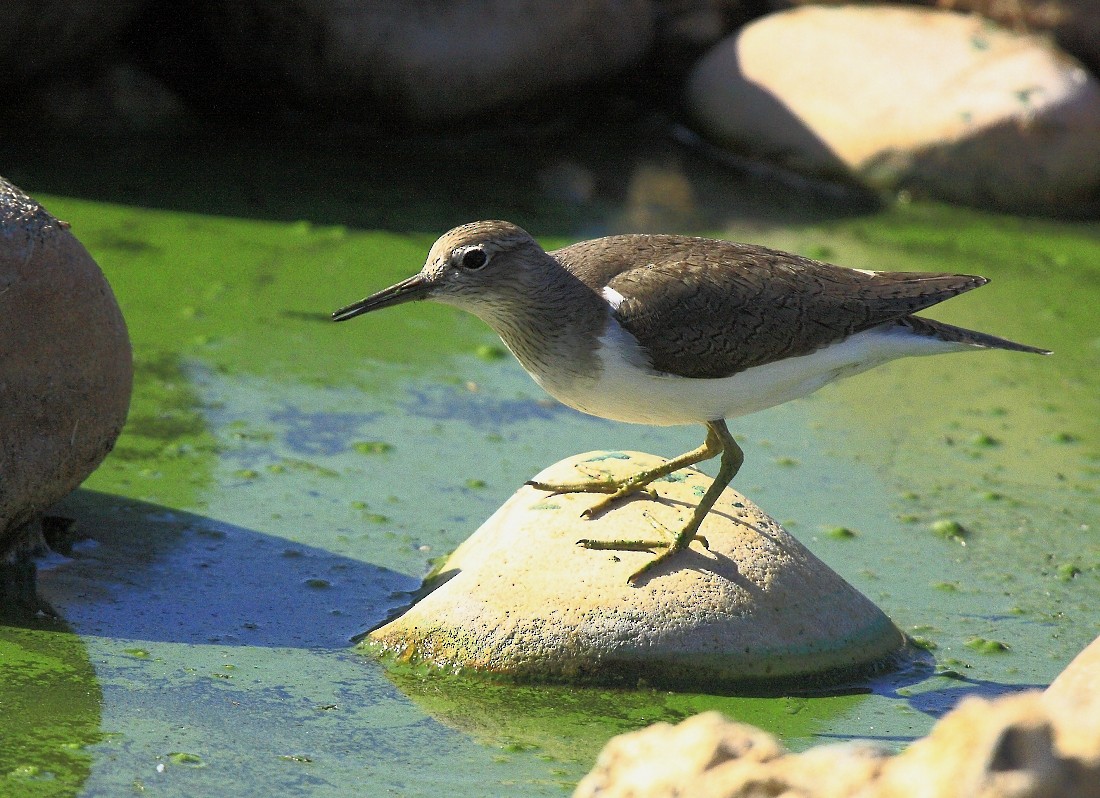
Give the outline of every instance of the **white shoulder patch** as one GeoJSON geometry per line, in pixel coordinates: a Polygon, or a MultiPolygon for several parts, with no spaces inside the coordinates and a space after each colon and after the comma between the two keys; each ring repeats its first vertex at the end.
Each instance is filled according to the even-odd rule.
{"type": "Polygon", "coordinates": [[[869,276],[875,276],[879,273],[878,271],[859,269],[851,269],[854,271],[859,272],[865,274],[869,276]]]}
{"type": "Polygon", "coordinates": [[[601,291],[602,296],[606,300],[613,310],[618,310],[625,298],[622,294],[609,286],[605,286],[601,291]]]}

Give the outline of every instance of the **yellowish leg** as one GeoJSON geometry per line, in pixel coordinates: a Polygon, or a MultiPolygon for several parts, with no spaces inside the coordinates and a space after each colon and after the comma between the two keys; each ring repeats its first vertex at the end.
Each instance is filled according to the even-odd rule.
{"type": "Polygon", "coordinates": [[[664,540],[618,540],[604,541],[585,539],[579,540],[578,544],[587,548],[602,550],[642,550],[665,549],[628,579],[633,583],[655,566],[687,546],[694,538],[703,520],[722,492],[739,470],[744,458],[743,452],[734,440],[723,420],[706,422],[708,433],[703,445],[652,469],[648,469],[621,480],[594,480],[580,483],[552,484],[533,481],[526,483],[539,489],[559,493],[581,492],[590,493],[607,493],[611,495],[586,510],[582,515],[591,517],[603,511],[621,498],[645,489],[654,481],[676,471],[722,454],[718,475],[695,509],[690,520],[671,542],[664,540]]]}
{"type": "MultiPolygon", "coordinates": [[[[586,509],[582,514],[586,517],[593,517],[603,512],[619,500],[634,493],[646,490],[652,482],[684,468],[717,456],[724,450],[721,438],[711,427],[712,422],[707,424],[708,436],[702,445],[661,465],[621,479],[595,479],[574,483],[545,483],[532,480],[525,483],[535,488],[557,494],[566,493],[606,493],[610,495],[586,509]]],[[[724,422],[720,422],[721,426],[725,429],[724,422]]]]}
{"type": "Polygon", "coordinates": [[[677,552],[687,547],[698,531],[703,521],[723,491],[730,483],[742,465],[744,458],[743,452],[728,431],[724,421],[708,422],[708,441],[711,434],[715,435],[720,439],[723,450],[718,474],[696,507],[689,521],[675,538],[671,545],[665,544],[661,552],[628,578],[629,583],[635,583],[660,563],[670,558],[677,552]]]}

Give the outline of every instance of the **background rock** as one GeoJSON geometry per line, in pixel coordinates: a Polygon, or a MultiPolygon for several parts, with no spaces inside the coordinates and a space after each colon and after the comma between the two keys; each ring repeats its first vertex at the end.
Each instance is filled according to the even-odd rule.
{"type": "Polygon", "coordinates": [[[976,11],[1016,32],[1049,33],[1028,38],[988,27],[983,18],[897,5],[802,9],[838,17],[770,15],[738,34],[762,42],[748,61],[722,38],[770,8],[833,0],[571,0],[553,5],[525,0],[429,0],[413,3],[349,3],[344,0],[124,0],[120,3],[15,0],[0,12],[0,113],[16,135],[260,135],[366,137],[382,153],[390,134],[423,136],[450,150],[463,141],[485,146],[513,136],[546,141],[634,140],[651,134],[674,139],[737,174],[769,175],[774,183],[806,182],[844,193],[832,180],[844,177],[850,189],[897,191],[1024,213],[1095,215],[1100,204],[1100,90],[1095,79],[1052,46],[1052,38],[1100,69],[1100,7],[1090,0],[911,0],[917,5],[976,11]],[[705,146],[680,124],[686,106],[709,135],[743,150],[747,157],[705,146]],[[685,102],[684,77],[709,47],[714,76],[697,69],[685,102]]]}
{"type": "Polygon", "coordinates": [[[1090,200],[1100,189],[1100,159],[1095,157],[1100,136],[1100,86],[1080,65],[1054,51],[1042,40],[1001,30],[977,17],[912,8],[847,6],[843,8],[805,7],[759,19],[713,49],[695,68],[688,87],[689,112],[710,137],[806,172],[851,178],[878,189],[904,189],[953,201],[1019,210],[1052,209],[1090,200]]]}
{"type": "Polygon", "coordinates": [[[520,101],[547,89],[610,77],[642,60],[653,40],[653,11],[648,0],[574,0],[551,4],[526,0],[473,0],[414,3],[348,3],[343,0],[224,0],[211,8],[211,30],[220,52],[261,82],[282,81],[294,96],[332,108],[347,104],[342,113],[383,117],[393,112],[413,120],[434,121],[467,116],[502,103],[520,101]]]}
{"type": "Polygon", "coordinates": [[[0,563],[19,553],[22,546],[38,542],[32,522],[45,510],[79,485],[111,450],[125,420],[132,387],[131,351],[124,320],[103,274],[89,254],[65,226],[17,188],[0,177],[0,417],[4,423],[0,443],[0,563]]]}
{"type": "MultiPolygon", "coordinates": [[[[447,580],[395,620],[370,633],[371,645],[410,661],[533,680],[634,684],[639,679],[654,685],[699,689],[709,686],[777,685],[797,677],[824,680],[883,664],[904,645],[904,637],[879,610],[746,499],[727,488],[700,529],[711,545],[708,551],[698,542],[657,568],[635,588],[626,579],[654,555],[646,551],[596,551],[575,545],[579,537],[606,540],[670,537],[712,480],[692,468],[654,483],[662,501],[639,498],[618,505],[594,520],[581,519],[581,511],[601,497],[591,494],[550,495],[525,485],[448,558],[438,578],[447,580]]],[[[573,481],[596,472],[622,476],[664,462],[651,454],[598,452],[574,456],[544,470],[536,480],[573,481]]]]}
{"type": "Polygon", "coordinates": [[[0,87],[12,92],[25,93],[37,91],[51,74],[63,68],[79,64],[83,70],[111,59],[117,39],[138,14],[146,0],[6,0],[0,12],[0,87]]]}
{"type": "MultiPolygon", "coordinates": [[[[1088,65],[1095,73],[1100,66],[1100,5],[1093,0],[880,0],[885,3],[931,6],[942,9],[977,14],[1018,32],[1050,33],[1062,48],[1088,65]]],[[[784,10],[795,5],[849,5],[852,0],[771,0],[770,7],[775,10],[784,10]]]]}

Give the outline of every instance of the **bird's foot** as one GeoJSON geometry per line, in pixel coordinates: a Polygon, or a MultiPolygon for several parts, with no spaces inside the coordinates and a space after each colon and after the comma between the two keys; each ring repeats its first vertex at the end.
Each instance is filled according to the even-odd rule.
{"type": "Polygon", "coordinates": [[[637,585],[640,580],[660,564],[664,562],[689,545],[692,540],[697,539],[703,543],[704,548],[709,549],[709,543],[705,538],[692,535],[681,543],[679,538],[670,545],[666,544],[665,550],[658,553],[650,560],[629,576],[627,580],[630,585],[637,585]]]}
{"type": "Polygon", "coordinates": [[[633,494],[643,492],[653,499],[658,499],[657,491],[650,486],[651,482],[665,474],[644,471],[626,478],[618,479],[595,477],[587,481],[574,483],[547,483],[531,480],[524,484],[554,494],[577,493],[595,493],[608,495],[582,511],[582,517],[591,518],[598,516],[623,499],[633,494]]]}
{"type": "MultiPolygon", "coordinates": [[[[678,550],[683,547],[675,548],[675,543],[664,540],[629,540],[625,539],[609,540],[579,539],[576,544],[584,548],[595,550],[634,551],[651,551],[655,549],[671,549],[678,550]]],[[[704,536],[695,535],[690,539],[699,541],[709,551],[709,541],[704,536]]]]}
{"type": "Polygon", "coordinates": [[[671,540],[633,540],[629,539],[605,540],[582,539],[577,541],[577,545],[593,550],[646,551],[662,550],[651,560],[628,577],[628,583],[634,585],[655,567],[689,546],[692,541],[698,540],[709,551],[709,541],[703,536],[696,534],[703,518],[694,516],[680,533],[671,540]]]}
{"type": "Polygon", "coordinates": [[[595,477],[590,480],[574,483],[547,483],[535,480],[529,480],[523,484],[554,495],[570,493],[614,493],[622,486],[622,480],[595,477]]]}

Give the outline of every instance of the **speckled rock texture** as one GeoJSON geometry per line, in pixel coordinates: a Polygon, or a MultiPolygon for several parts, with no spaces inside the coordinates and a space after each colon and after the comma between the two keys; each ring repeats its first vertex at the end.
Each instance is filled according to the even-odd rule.
{"type": "Polygon", "coordinates": [[[1100,135],[1100,84],[1083,67],[1042,38],[1010,32],[976,16],[919,8],[850,5],[842,7],[803,7],[761,18],[715,46],[694,68],[687,90],[689,111],[702,131],[712,139],[780,162],[800,171],[855,180],[876,189],[903,190],[969,204],[1017,210],[1065,210],[1091,203],[1100,189],[1100,160],[1094,156],[1100,135]]]}
{"type": "Polygon", "coordinates": [[[22,191],[0,177],[0,425],[0,563],[38,541],[33,522],[44,511],[79,485],[111,450],[126,418],[132,386],[131,350],[125,323],[108,283],[94,260],[66,227],[22,191]]]}
{"type": "MultiPolygon", "coordinates": [[[[681,526],[712,479],[691,468],[654,483],[660,502],[644,495],[619,504],[594,520],[582,519],[581,511],[601,498],[593,494],[552,495],[523,486],[445,562],[438,577],[445,582],[395,620],[371,632],[368,645],[410,661],[532,680],[634,684],[638,682],[691,689],[818,677],[823,680],[885,663],[904,645],[903,634],[872,604],[744,497],[727,487],[700,530],[710,548],[697,541],[631,586],[627,578],[654,555],[646,551],[601,551],[577,546],[577,540],[665,539],[681,526]]],[[[594,451],[564,460],[542,471],[535,479],[562,483],[600,474],[620,477],[664,461],[650,454],[594,451]]]]}
{"type": "Polygon", "coordinates": [[[1034,691],[989,701],[971,696],[937,723],[930,734],[896,756],[880,745],[858,742],[821,746],[799,754],[788,754],[772,735],[747,725],[727,721],[717,712],[702,713],[675,726],[663,723],[611,739],[592,770],[578,785],[573,798],[672,798],[679,795],[712,798],[756,798],[763,795],[790,798],[1094,798],[1100,795],[1100,736],[1079,740],[1079,750],[1070,751],[1057,742],[1065,718],[1050,712],[1039,692],[1034,691]]]}

